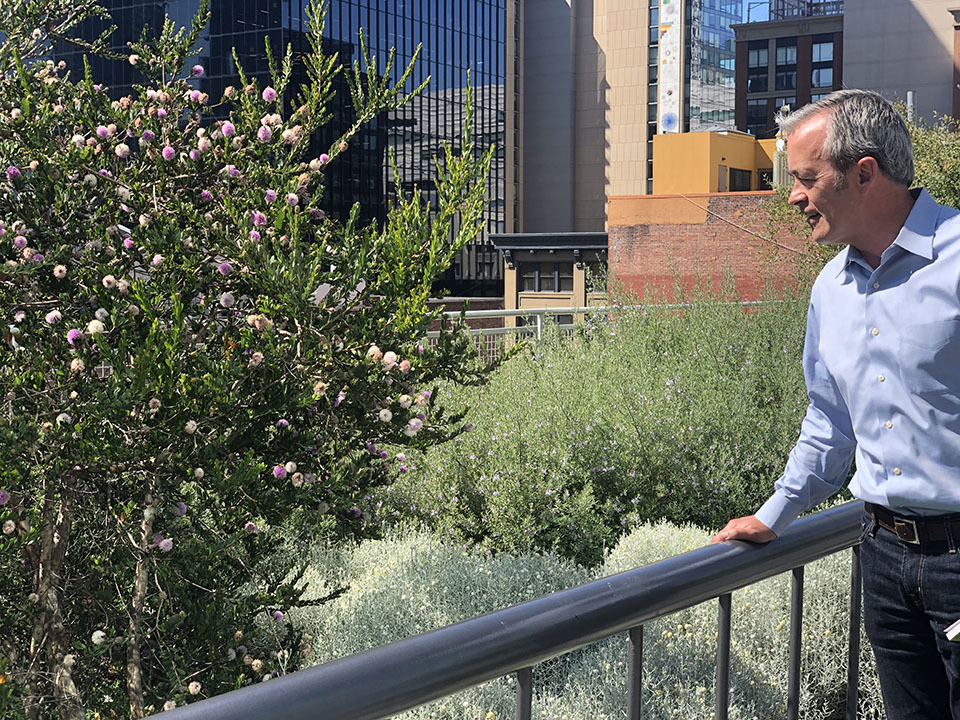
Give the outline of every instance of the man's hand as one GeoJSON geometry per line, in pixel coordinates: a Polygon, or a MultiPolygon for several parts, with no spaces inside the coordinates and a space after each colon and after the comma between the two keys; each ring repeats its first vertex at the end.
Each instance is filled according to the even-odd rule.
{"type": "Polygon", "coordinates": [[[742,540],[759,543],[766,543],[775,538],[776,534],[753,515],[730,520],[725,527],[712,538],[711,543],[718,543],[727,540],[742,540]]]}

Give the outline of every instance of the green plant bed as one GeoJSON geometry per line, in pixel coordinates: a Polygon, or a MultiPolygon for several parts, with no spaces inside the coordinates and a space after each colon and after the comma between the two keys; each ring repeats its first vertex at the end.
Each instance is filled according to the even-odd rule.
{"type": "Polygon", "coordinates": [[[793,296],[746,309],[702,293],[693,293],[688,307],[623,306],[614,314],[593,317],[570,338],[548,328],[545,339],[499,368],[485,388],[442,388],[440,395],[451,408],[467,408],[476,428],[448,444],[406,457],[406,466],[374,499],[382,523],[414,521],[467,545],[491,551],[549,550],[593,566],[624,531],[641,522],[658,519],[715,529],[734,516],[751,512],[767,498],[795,439],[806,404],[800,359],[807,303],[805,296],[793,296]]]}

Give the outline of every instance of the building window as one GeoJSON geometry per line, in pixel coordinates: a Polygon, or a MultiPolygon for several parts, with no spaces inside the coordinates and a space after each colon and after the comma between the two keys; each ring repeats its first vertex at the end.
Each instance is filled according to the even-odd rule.
{"type": "Polygon", "coordinates": [[[573,292],[573,262],[548,262],[534,263],[526,262],[520,264],[520,287],[522,292],[573,292]]]}
{"type": "Polygon", "coordinates": [[[756,137],[765,137],[768,130],[768,99],[752,99],[747,101],[747,110],[746,127],[747,131],[756,137]]]}
{"type": "Polygon", "coordinates": [[[775,90],[796,90],[797,51],[796,38],[777,38],[775,77],[775,90]]]}
{"type": "Polygon", "coordinates": [[[797,109],[796,96],[787,96],[785,97],[779,97],[775,98],[774,105],[775,112],[779,110],[784,106],[788,106],[788,110],[792,111],[797,109]]]}
{"type": "Polygon", "coordinates": [[[817,94],[812,94],[811,97],[811,102],[816,102],[828,96],[831,93],[819,93],[817,94]]]}
{"type": "Polygon", "coordinates": [[[833,72],[833,43],[832,34],[814,36],[812,46],[812,70],[811,87],[816,88],[832,88],[834,83],[833,72]]]}
{"type": "Polygon", "coordinates": [[[733,192],[742,191],[749,191],[751,187],[752,172],[748,170],[732,168],[729,171],[729,191],[733,192]]]}
{"type": "Polygon", "coordinates": [[[766,40],[760,41],[750,41],[748,49],[747,93],[766,92],[768,88],[768,76],[769,54],[766,40]]]}

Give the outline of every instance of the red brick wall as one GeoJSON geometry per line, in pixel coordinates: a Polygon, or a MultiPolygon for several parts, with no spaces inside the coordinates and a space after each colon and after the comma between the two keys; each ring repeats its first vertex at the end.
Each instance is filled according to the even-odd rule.
{"type": "MultiPolygon", "coordinates": [[[[698,211],[702,218],[695,222],[611,225],[608,230],[609,266],[611,274],[642,297],[647,290],[665,295],[667,299],[673,299],[677,278],[687,288],[701,279],[708,279],[716,289],[719,285],[726,267],[732,270],[740,296],[746,300],[760,299],[766,278],[773,277],[779,282],[792,281],[794,265],[789,260],[795,253],[779,247],[773,240],[793,249],[802,247],[802,241],[783,229],[772,237],[763,203],[773,198],[773,192],[688,195],[690,202],[705,208],[710,212],[698,211]],[[769,240],[759,239],[748,231],[754,232],[769,240]]],[[[611,203],[620,202],[630,203],[642,217],[645,202],[656,203],[656,196],[633,198],[611,198],[611,203]]],[[[611,212],[611,220],[622,213],[611,212]]]]}

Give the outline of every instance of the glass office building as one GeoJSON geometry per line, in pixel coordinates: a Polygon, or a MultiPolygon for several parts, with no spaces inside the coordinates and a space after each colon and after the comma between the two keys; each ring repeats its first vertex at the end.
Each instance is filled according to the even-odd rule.
{"type": "Polygon", "coordinates": [[[735,99],[735,34],[730,26],[740,21],[743,4],[741,0],[687,0],[687,9],[685,22],[687,35],[685,72],[685,131],[692,131],[719,128],[733,129],[735,125],[734,111],[735,99]]]}
{"type": "MultiPolygon", "coordinates": [[[[468,68],[474,93],[474,137],[481,148],[496,146],[488,184],[488,205],[483,236],[462,252],[442,281],[442,289],[455,295],[500,295],[503,289],[502,268],[495,248],[488,242],[489,233],[511,231],[515,225],[513,203],[507,203],[507,161],[515,156],[515,138],[506,138],[507,4],[520,0],[328,0],[323,50],[337,53],[345,66],[360,58],[359,33],[362,27],[368,48],[383,69],[391,48],[397,49],[393,77],[400,76],[420,43],[424,47],[408,87],[415,87],[428,76],[432,80],[423,94],[400,110],[380,117],[364,127],[328,171],[329,186],[324,201],[328,213],[334,218],[345,218],[355,201],[360,203],[365,219],[382,221],[396,194],[391,152],[395,157],[401,191],[408,194],[419,187],[426,199],[433,201],[434,156],[442,156],[442,142],[458,147],[463,123],[468,68]]],[[[275,55],[280,56],[290,44],[296,58],[307,50],[305,0],[211,0],[211,17],[200,38],[201,54],[193,60],[205,66],[205,76],[192,82],[216,99],[227,85],[239,84],[232,51],[247,74],[263,81],[269,76],[263,37],[268,37],[275,55]]],[[[103,0],[117,29],[111,37],[112,46],[121,53],[145,26],[154,34],[168,15],[179,25],[189,25],[197,7],[197,0],[146,1],[142,0],[103,0]]],[[[343,76],[339,76],[332,121],[311,141],[318,155],[356,120],[343,76]]],[[[91,58],[93,76],[108,86],[113,96],[126,95],[143,77],[126,62],[91,58]]],[[[57,54],[75,72],[82,72],[82,58],[76,50],[64,46],[57,54]]],[[[111,25],[111,20],[90,20],[79,31],[90,40],[111,25]]],[[[304,78],[302,63],[295,63],[293,89],[304,78]]]]}

